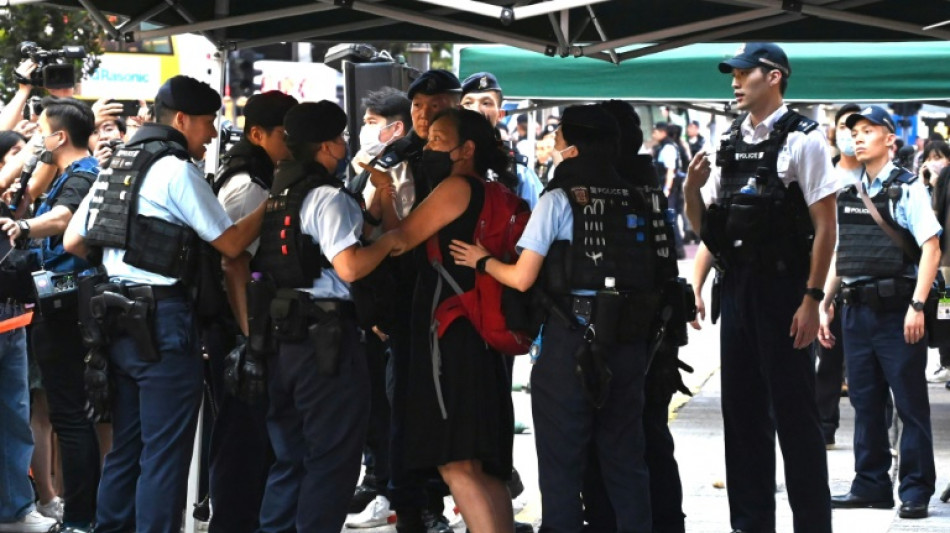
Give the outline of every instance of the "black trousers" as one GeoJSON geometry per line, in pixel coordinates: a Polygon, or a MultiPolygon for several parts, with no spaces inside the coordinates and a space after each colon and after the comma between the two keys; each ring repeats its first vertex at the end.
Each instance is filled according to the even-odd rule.
{"type": "Polygon", "coordinates": [[[249,405],[225,392],[223,381],[225,358],[235,345],[236,325],[218,323],[205,326],[202,331],[202,340],[209,359],[211,383],[217,410],[211,435],[210,456],[209,491],[214,512],[208,529],[211,533],[251,533],[257,529],[261,505],[270,467],[274,460],[266,427],[267,399],[256,405],[249,405]]]}
{"type": "Polygon", "coordinates": [[[373,474],[378,490],[386,495],[390,476],[390,438],[391,412],[389,396],[387,392],[387,379],[390,354],[388,346],[374,332],[366,332],[365,348],[370,382],[370,415],[364,454],[364,463],[367,475],[373,474]]]}
{"type": "Polygon", "coordinates": [[[51,423],[57,434],[62,460],[65,510],[63,523],[82,527],[87,526],[94,521],[100,473],[100,450],[94,424],[86,416],[85,407],[87,399],[84,387],[84,359],[86,351],[83,345],[76,314],[65,312],[63,316],[34,320],[32,330],[32,348],[41,371],[43,384],[48,398],[51,423]]]}
{"type": "Polygon", "coordinates": [[[775,529],[775,438],[777,433],[784,459],[785,478],[796,533],[831,533],[831,513],[826,454],[815,397],[815,371],[812,359],[807,349],[796,350],[788,333],[791,321],[804,296],[806,276],[771,275],[757,268],[741,265],[731,269],[722,281],[721,364],[722,395],[727,481],[732,527],[750,533],[773,533],[775,529]]]}

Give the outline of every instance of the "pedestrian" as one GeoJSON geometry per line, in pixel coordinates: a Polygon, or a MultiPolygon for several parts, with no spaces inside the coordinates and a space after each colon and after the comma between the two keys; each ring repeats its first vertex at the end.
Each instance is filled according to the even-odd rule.
{"type": "Polygon", "coordinates": [[[835,243],[835,196],[838,186],[825,138],[816,123],[788,109],[782,100],[791,70],[785,51],[773,43],[748,43],[741,45],[733,57],[718,64],[720,72],[730,74],[738,109],[742,111],[724,137],[716,158],[716,171],[704,151],[692,159],[685,186],[686,213],[724,273],[721,280],[722,404],[730,517],[734,532],[755,533],[775,531],[775,433],[784,456],[786,484],[793,513],[794,530],[799,533],[831,533],[831,516],[826,455],[815,397],[815,368],[807,349],[815,339],[818,326],[818,304],[824,297],[822,290],[835,243]]]}

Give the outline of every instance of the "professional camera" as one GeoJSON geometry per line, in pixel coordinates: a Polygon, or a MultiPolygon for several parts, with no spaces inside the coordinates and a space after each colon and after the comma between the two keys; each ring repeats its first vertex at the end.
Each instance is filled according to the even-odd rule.
{"type": "Polygon", "coordinates": [[[32,120],[40,115],[43,110],[40,97],[36,96],[31,96],[23,107],[23,120],[32,120]]]}
{"type": "Polygon", "coordinates": [[[78,282],[76,274],[71,272],[65,273],[59,273],[43,270],[39,270],[32,273],[36,302],[42,314],[47,317],[59,311],[75,308],[78,302],[77,297],[78,282]]]}
{"type": "Polygon", "coordinates": [[[235,124],[228,120],[224,120],[221,124],[220,129],[220,138],[219,149],[221,155],[225,154],[232,147],[237,143],[240,142],[244,135],[242,130],[238,128],[235,124]]]}
{"type": "Polygon", "coordinates": [[[42,87],[56,89],[72,88],[75,84],[75,75],[72,60],[86,58],[86,50],[81,46],[66,46],[59,50],[46,50],[39,47],[35,42],[25,41],[17,46],[21,58],[29,58],[38,65],[27,80],[19,74],[16,75],[18,83],[29,84],[35,87],[42,87]]]}

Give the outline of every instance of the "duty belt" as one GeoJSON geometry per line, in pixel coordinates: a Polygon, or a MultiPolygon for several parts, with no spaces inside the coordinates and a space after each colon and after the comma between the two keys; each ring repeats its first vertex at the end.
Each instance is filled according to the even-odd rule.
{"type": "Polygon", "coordinates": [[[906,308],[916,286],[916,280],[904,278],[888,278],[863,281],[842,287],[841,296],[845,304],[853,306],[866,306],[876,311],[885,310],[901,310],[906,308]]]}

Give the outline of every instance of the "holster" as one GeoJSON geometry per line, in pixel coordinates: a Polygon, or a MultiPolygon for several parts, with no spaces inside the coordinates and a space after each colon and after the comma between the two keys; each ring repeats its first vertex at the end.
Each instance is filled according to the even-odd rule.
{"type": "Polygon", "coordinates": [[[590,342],[586,340],[581,342],[574,354],[576,363],[575,371],[581,382],[582,387],[588,400],[594,408],[599,409],[603,407],[609,394],[609,389],[612,373],[606,363],[603,352],[608,347],[598,342],[590,342]]]}
{"type": "Polygon", "coordinates": [[[265,357],[276,352],[276,340],[274,336],[271,319],[271,304],[275,297],[276,288],[272,282],[264,281],[252,281],[247,284],[246,292],[247,296],[248,326],[248,334],[247,349],[250,354],[259,357],[265,357]]]}
{"type": "Polygon", "coordinates": [[[900,278],[887,278],[874,280],[849,286],[842,287],[841,294],[844,303],[853,306],[866,306],[877,312],[889,312],[906,310],[916,284],[915,280],[900,278]]]}
{"type": "Polygon", "coordinates": [[[271,316],[275,338],[281,342],[292,342],[297,343],[309,340],[314,349],[316,367],[319,374],[325,376],[334,376],[338,374],[342,345],[342,318],[356,320],[355,305],[351,302],[327,299],[315,299],[306,293],[292,289],[278,289],[271,305],[271,316]]]}
{"type": "Polygon", "coordinates": [[[90,313],[105,331],[113,335],[128,334],[136,344],[139,357],[143,362],[159,362],[162,356],[155,346],[153,330],[154,322],[155,298],[151,286],[128,286],[109,282],[96,285],[93,289],[94,295],[90,300],[90,313]]]}
{"type": "Polygon", "coordinates": [[[716,324],[721,315],[722,283],[722,272],[717,269],[714,276],[711,288],[711,310],[710,315],[712,324],[716,324]]]}
{"type": "Polygon", "coordinates": [[[77,312],[83,344],[88,348],[99,348],[109,343],[103,324],[92,315],[91,300],[95,295],[95,286],[109,281],[106,272],[99,272],[93,275],[81,277],[77,284],[78,307],[77,312]]]}

